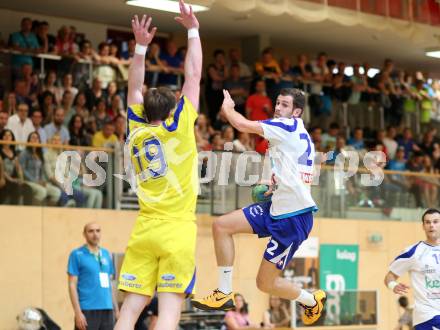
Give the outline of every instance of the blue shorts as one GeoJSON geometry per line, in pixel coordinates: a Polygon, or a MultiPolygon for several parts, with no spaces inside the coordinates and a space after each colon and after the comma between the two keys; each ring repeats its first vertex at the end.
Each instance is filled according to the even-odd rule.
{"type": "Polygon", "coordinates": [[[435,328],[433,327],[440,329],[440,315],[438,316],[436,316],[432,319],[427,321],[420,324],[418,324],[413,328],[416,330],[431,330],[435,328]]]}
{"type": "Polygon", "coordinates": [[[313,212],[308,212],[282,219],[273,219],[270,214],[271,202],[253,204],[242,209],[255,234],[260,238],[265,237],[271,237],[264,254],[264,259],[275,264],[278,269],[283,270],[288,264],[303,241],[307,239],[310,232],[313,226],[313,212]]]}

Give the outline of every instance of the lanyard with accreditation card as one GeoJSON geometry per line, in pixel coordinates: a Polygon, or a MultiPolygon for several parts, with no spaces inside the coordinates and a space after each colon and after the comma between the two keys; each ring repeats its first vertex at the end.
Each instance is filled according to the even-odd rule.
{"type": "Polygon", "coordinates": [[[91,251],[90,251],[94,256],[97,261],[98,261],[100,269],[99,275],[100,285],[103,288],[109,288],[110,284],[109,278],[109,274],[107,272],[103,272],[102,269],[102,264],[103,266],[102,259],[102,253],[100,248],[98,252],[99,253],[94,253],[91,251]]]}

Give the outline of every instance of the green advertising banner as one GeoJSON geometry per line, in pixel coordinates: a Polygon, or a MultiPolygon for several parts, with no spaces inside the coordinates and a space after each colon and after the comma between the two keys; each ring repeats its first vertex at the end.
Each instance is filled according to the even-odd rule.
{"type": "Polygon", "coordinates": [[[327,301],[327,312],[331,319],[335,320],[337,324],[344,324],[346,320],[352,319],[357,312],[357,295],[352,292],[349,294],[344,291],[349,290],[357,290],[358,286],[358,269],[359,249],[358,245],[342,245],[322,244],[320,247],[320,271],[319,269],[320,287],[327,292],[328,296],[327,301]]]}

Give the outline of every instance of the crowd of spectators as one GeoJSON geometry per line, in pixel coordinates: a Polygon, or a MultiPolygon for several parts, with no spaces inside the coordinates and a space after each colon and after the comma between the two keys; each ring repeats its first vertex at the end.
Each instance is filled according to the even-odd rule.
{"type": "MultiPolygon", "coordinates": [[[[199,150],[223,151],[227,142],[234,152],[255,151],[264,154],[268,147],[267,141],[260,137],[236,132],[220,114],[224,88],[230,91],[238,111],[251,120],[265,120],[273,115],[277,95],[282,88],[299,88],[308,92],[307,122],[317,151],[335,152],[325,160],[331,165],[338,154],[351,149],[360,151],[379,150],[387,155],[386,169],[436,173],[440,172],[440,150],[436,127],[440,117],[440,82],[425,78],[421,72],[410,73],[396,68],[392,60],[386,58],[381,69],[374,73],[368,63],[354,64],[347,68],[346,63],[333,60],[325,53],[319,53],[313,61],[304,54],[298,55],[296,63],[292,63],[290,57],[275,58],[273,49],[266,48],[256,63],[249,65],[243,62],[238,49],[216,50],[212,60],[207,59],[201,108],[195,132],[199,150]],[[422,136],[413,136],[412,128],[406,127],[416,121],[421,125],[422,136]],[[388,130],[378,130],[378,108],[383,109],[383,120],[388,130]]],[[[28,141],[65,145],[102,147],[125,142],[127,69],[134,52],[135,42],[132,38],[123,43],[101,42],[95,51],[90,41],[73,27],[61,26],[56,36],[49,35],[49,23],[22,18],[20,31],[11,34],[6,46],[10,50],[19,51],[12,54],[11,88],[0,91],[3,95],[0,105],[0,136],[2,140],[28,141]],[[52,53],[62,56],[61,60],[48,62],[45,76],[41,77],[38,64],[33,55],[39,53],[52,53]],[[93,63],[92,73],[89,63],[93,63]]],[[[0,169],[6,174],[0,176],[0,190],[13,187],[12,202],[36,200],[63,205],[101,205],[102,197],[79,186],[73,197],[64,195],[53,176],[53,154],[46,149],[2,145],[0,169]]],[[[164,85],[173,89],[179,95],[186,49],[170,41],[150,44],[146,59],[145,89],[164,85]]],[[[437,182],[394,179],[390,176],[387,183],[391,189],[401,186],[420,191],[418,205],[430,205],[437,200],[437,182]]]]}

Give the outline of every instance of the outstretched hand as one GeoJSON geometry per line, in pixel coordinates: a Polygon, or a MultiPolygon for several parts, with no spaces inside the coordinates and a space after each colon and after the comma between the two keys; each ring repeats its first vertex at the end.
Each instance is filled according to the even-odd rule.
{"type": "Polygon", "coordinates": [[[136,43],[145,46],[149,45],[154,37],[155,34],[157,29],[158,28],[154,27],[149,32],[150,24],[151,26],[152,17],[147,17],[147,15],[143,15],[141,20],[139,23],[139,19],[137,15],[135,15],[132,20],[132,29],[135,37],[136,43]]]}
{"type": "Polygon", "coordinates": [[[175,18],[176,21],[182,25],[187,29],[195,28],[199,29],[199,23],[193,12],[192,6],[186,6],[183,0],[179,0],[180,14],[180,16],[176,17],[175,18]]]}
{"type": "Polygon", "coordinates": [[[224,89],[223,91],[224,97],[223,103],[222,105],[222,109],[234,109],[235,105],[235,103],[232,98],[228,91],[224,89]]]}
{"type": "Polygon", "coordinates": [[[408,290],[410,287],[402,283],[399,283],[398,285],[394,287],[393,292],[400,295],[404,295],[408,293],[408,290]]]}

